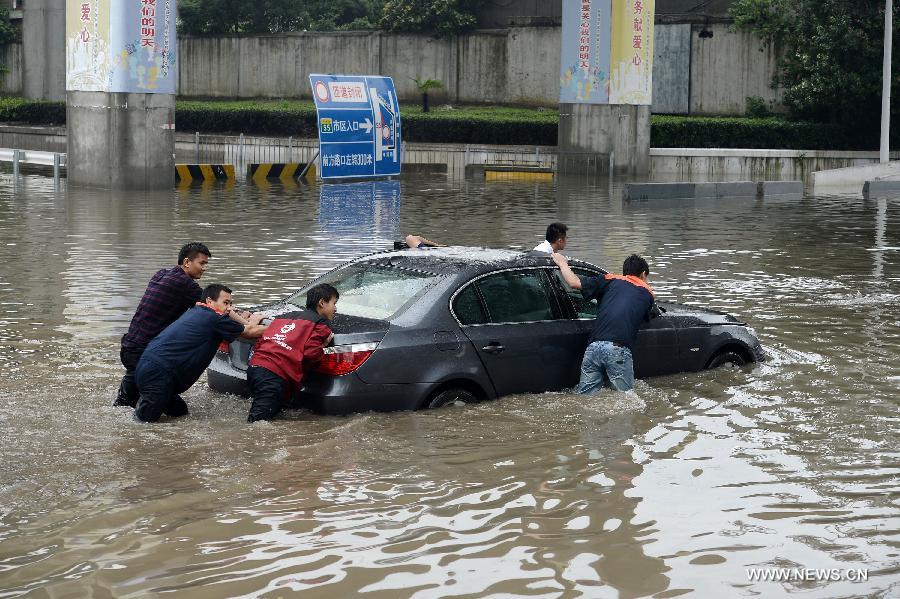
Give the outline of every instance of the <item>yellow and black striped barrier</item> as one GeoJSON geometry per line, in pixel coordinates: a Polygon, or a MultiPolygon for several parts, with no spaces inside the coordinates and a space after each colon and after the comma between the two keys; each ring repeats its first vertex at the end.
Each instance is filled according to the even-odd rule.
{"type": "Polygon", "coordinates": [[[226,180],[235,180],[235,170],[233,165],[229,164],[176,164],[176,170],[180,183],[189,183],[196,180],[201,181],[226,180]]]}
{"type": "MultiPolygon", "coordinates": [[[[293,180],[299,177],[306,166],[306,163],[260,163],[258,164],[250,164],[249,171],[250,178],[254,181],[259,182],[269,179],[293,180]]],[[[309,169],[305,172],[304,178],[309,181],[315,181],[316,174],[315,165],[311,165],[309,169]]]]}
{"type": "Polygon", "coordinates": [[[544,170],[532,169],[527,170],[505,169],[501,170],[488,168],[485,168],[484,173],[485,181],[529,181],[552,182],[554,178],[554,173],[548,169],[544,170]]]}

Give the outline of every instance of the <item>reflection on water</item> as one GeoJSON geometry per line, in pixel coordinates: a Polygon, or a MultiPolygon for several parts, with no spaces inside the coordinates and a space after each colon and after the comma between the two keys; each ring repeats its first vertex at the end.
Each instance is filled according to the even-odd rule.
{"type": "Polygon", "coordinates": [[[572,179],[549,184],[487,184],[422,177],[398,184],[188,188],[165,194],[54,190],[51,182],[35,177],[0,186],[0,596],[139,595],[176,591],[201,596],[348,596],[364,592],[377,597],[499,596],[672,597],[683,594],[835,597],[900,595],[897,435],[900,201],[829,197],[798,200],[623,204],[607,183],[572,179]],[[735,312],[755,327],[771,359],[751,371],[709,372],[639,381],[636,396],[605,392],[589,398],[553,393],[426,412],[326,418],[298,411],[277,422],[246,425],[246,400],[211,393],[202,381],[186,395],[193,413],[186,419],[139,427],[125,410],[110,407],[119,380],[118,341],[152,272],[173,262],[181,243],[200,239],[214,252],[204,283],[225,281],[244,306],[276,300],[349,257],[386,248],[408,231],[455,244],[531,249],[554,219],[570,224],[569,253],[615,270],[634,250],[650,257],[653,284],[661,298],[735,312]],[[750,581],[748,571],[767,568],[868,569],[868,580],[750,581]]]}

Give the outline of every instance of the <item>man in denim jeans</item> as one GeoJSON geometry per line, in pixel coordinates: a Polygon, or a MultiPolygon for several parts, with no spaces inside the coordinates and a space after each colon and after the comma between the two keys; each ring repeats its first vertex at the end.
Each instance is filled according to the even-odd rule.
{"type": "Polygon", "coordinates": [[[619,391],[631,391],[634,386],[632,351],[641,323],[655,315],[654,295],[647,282],[649,275],[649,265],[642,257],[633,254],[624,261],[622,276],[608,274],[592,277],[579,277],[571,270],[565,257],[558,253],[552,253],[552,258],[559,267],[564,280],[572,289],[580,290],[585,300],[598,299],[599,307],[582,363],[578,393],[587,394],[595,392],[602,387],[607,378],[613,388],[619,391]]]}

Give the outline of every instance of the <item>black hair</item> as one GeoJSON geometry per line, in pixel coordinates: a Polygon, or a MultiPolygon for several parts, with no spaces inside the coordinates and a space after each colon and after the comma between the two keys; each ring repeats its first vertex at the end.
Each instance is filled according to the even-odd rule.
{"type": "Polygon", "coordinates": [[[553,243],[561,238],[566,237],[568,228],[567,225],[560,222],[554,222],[549,225],[546,230],[546,239],[549,243],[553,243]]]}
{"type": "Polygon", "coordinates": [[[630,275],[639,276],[645,272],[649,275],[649,266],[646,260],[636,254],[633,254],[626,258],[623,264],[623,275],[630,275]]]}
{"type": "Polygon", "coordinates": [[[214,283],[204,288],[201,297],[201,302],[206,302],[208,298],[216,302],[223,291],[230,294],[233,293],[231,289],[222,284],[214,283]]]}
{"type": "Polygon", "coordinates": [[[339,293],[336,288],[329,284],[325,283],[321,283],[311,288],[307,293],[306,308],[310,310],[315,311],[320,300],[329,301],[333,298],[339,298],[339,293]]]}
{"type": "Polygon", "coordinates": [[[182,265],[185,259],[192,261],[196,258],[198,254],[204,254],[210,259],[212,256],[211,252],[205,244],[198,242],[191,242],[184,245],[181,249],[178,256],[178,265],[182,265]]]}

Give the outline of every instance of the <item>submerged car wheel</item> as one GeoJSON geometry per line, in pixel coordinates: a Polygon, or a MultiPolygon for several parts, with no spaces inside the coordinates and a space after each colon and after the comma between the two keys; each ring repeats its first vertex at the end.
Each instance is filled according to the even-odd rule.
{"type": "Polygon", "coordinates": [[[445,389],[435,394],[425,406],[429,409],[443,407],[449,405],[457,405],[474,403],[478,400],[471,392],[461,389],[445,389]]]}
{"type": "Polygon", "coordinates": [[[718,354],[711,359],[707,367],[709,369],[714,369],[722,367],[733,368],[738,368],[744,366],[747,362],[744,356],[734,351],[728,350],[718,354]]]}

